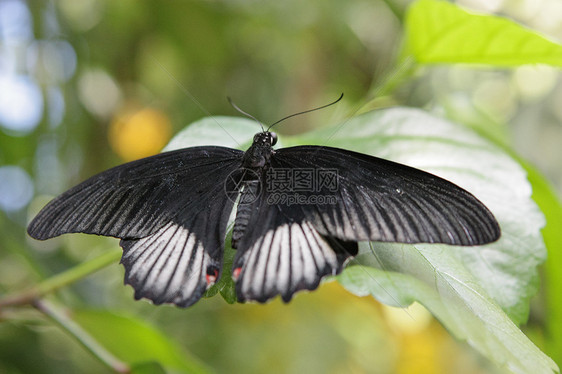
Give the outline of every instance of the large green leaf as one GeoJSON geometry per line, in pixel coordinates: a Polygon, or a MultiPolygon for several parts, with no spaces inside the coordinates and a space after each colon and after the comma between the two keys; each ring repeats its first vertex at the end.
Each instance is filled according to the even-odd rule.
{"type": "Polygon", "coordinates": [[[383,302],[392,305],[404,306],[419,300],[454,336],[467,342],[500,367],[516,373],[526,373],[535,372],[546,373],[557,371],[555,363],[537,348],[488,296],[462,264],[450,256],[444,255],[443,250],[437,246],[424,248],[386,244],[375,247],[379,262],[366,265],[351,266],[339,277],[339,281],[349,290],[359,295],[372,295],[383,302]],[[397,269],[395,272],[381,269],[397,269]]]}
{"type": "Polygon", "coordinates": [[[350,149],[390,159],[432,172],[456,183],[472,192],[492,210],[502,227],[502,237],[497,243],[479,247],[455,247],[443,245],[407,245],[372,243],[372,249],[364,246],[356,261],[360,265],[347,268],[338,280],[347,288],[360,295],[370,294],[383,302],[397,306],[405,306],[415,300],[423,304],[457,337],[465,340],[494,362],[515,372],[527,372],[532,369],[542,368],[544,372],[556,370],[555,364],[535,347],[515,325],[527,319],[530,297],[536,293],[538,279],[536,266],[544,261],[546,254],[540,231],[545,221],[531,198],[531,190],[523,169],[499,148],[463,127],[429,115],[419,110],[396,108],[365,115],[350,120],[338,130],[330,129],[310,133],[298,139],[299,143],[318,143],[350,149]]]}
{"type": "Polygon", "coordinates": [[[536,266],[545,260],[546,253],[540,232],[545,220],[531,198],[531,189],[524,170],[502,150],[462,126],[437,118],[415,109],[395,108],[357,117],[347,122],[335,134],[333,129],[327,129],[308,134],[292,140],[296,143],[321,144],[350,149],[399,162],[431,172],[450,180],[473,193],[490,208],[500,223],[502,230],[502,239],[496,243],[482,247],[442,247],[461,261],[492,297],[517,324],[526,321],[529,307],[528,299],[536,293],[538,280],[536,266]]]}
{"type": "Polygon", "coordinates": [[[197,373],[207,373],[208,369],[194,358],[181,351],[177,345],[156,329],[146,323],[131,316],[125,316],[106,311],[86,309],[73,311],[72,318],[110,352],[123,361],[129,364],[135,373],[158,373],[160,366],[166,369],[166,372],[197,373]]]}
{"type": "Polygon", "coordinates": [[[545,38],[539,34],[508,19],[490,15],[475,14],[448,2],[435,0],[418,0],[412,4],[407,13],[405,24],[406,28],[406,53],[413,55],[416,60],[421,63],[469,63],[486,64],[500,66],[515,66],[524,64],[541,63],[558,66],[562,66],[562,46],[545,38]]]}
{"type": "MultiPolygon", "coordinates": [[[[540,231],[544,223],[544,218],[531,198],[531,189],[524,170],[499,148],[464,127],[432,116],[420,110],[401,108],[394,108],[356,117],[335,128],[320,130],[297,137],[283,137],[284,145],[313,144],[335,146],[387,158],[432,172],[448,179],[471,191],[491,209],[500,223],[503,237],[497,242],[483,247],[457,247],[442,245],[409,245],[372,243],[372,249],[364,244],[354,266],[348,267],[339,278],[340,282],[351,291],[360,295],[370,294],[389,305],[406,306],[416,300],[425,305],[455,336],[466,341],[491,360],[515,372],[528,372],[532,367],[544,372],[556,370],[556,365],[528,340],[516,325],[526,320],[529,308],[529,298],[536,293],[538,280],[536,267],[545,260],[546,254],[540,231]]],[[[241,120],[223,117],[220,126],[227,131],[239,131],[241,120]]],[[[207,133],[204,128],[216,126],[214,122],[202,120],[187,128],[202,134],[207,133]]],[[[243,139],[250,139],[257,130],[248,126],[246,135],[236,133],[243,139]]],[[[196,141],[216,144],[216,139],[204,138],[196,141]]],[[[191,141],[185,141],[179,146],[191,146],[191,141]]]]}

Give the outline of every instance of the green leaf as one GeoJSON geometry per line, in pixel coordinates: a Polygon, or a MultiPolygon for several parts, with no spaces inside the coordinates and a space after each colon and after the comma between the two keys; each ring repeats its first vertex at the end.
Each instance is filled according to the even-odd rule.
{"type": "Polygon", "coordinates": [[[362,266],[351,266],[338,279],[347,289],[360,295],[371,294],[381,301],[391,305],[403,307],[416,300],[424,305],[457,337],[465,340],[491,360],[516,372],[528,372],[531,368],[551,371],[556,369],[555,364],[535,347],[515,325],[527,319],[529,307],[529,298],[535,294],[538,286],[537,265],[545,260],[546,254],[540,231],[544,223],[544,218],[531,198],[531,189],[524,170],[498,147],[465,128],[414,109],[394,108],[356,117],[339,127],[321,130],[290,140],[292,144],[321,144],[349,149],[393,160],[437,174],[469,190],[490,208],[500,223],[503,235],[498,242],[479,247],[457,247],[442,245],[409,245],[372,243],[373,251],[364,245],[356,261],[362,266]]]}
{"type": "Polygon", "coordinates": [[[254,121],[243,118],[218,116],[206,117],[189,125],[172,138],[163,151],[169,151],[181,148],[208,145],[216,145],[245,150],[251,145],[254,134],[260,131],[259,125],[254,121]]]}
{"type": "Polygon", "coordinates": [[[407,41],[405,47],[405,53],[413,55],[418,62],[430,64],[439,63],[468,63],[485,64],[499,66],[515,66],[524,64],[541,63],[558,66],[562,66],[562,46],[545,38],[536,32],[522,26],[511,20],[497,16],[477,14],[465,10],[453,4],[444,1],[432,0],[418,0],[412,4],[407,13],[405,24],[407,41]]]}
{"type": "Polygon", "coordinates": [[[225,241],[225,252],[223,258],[223,265],[222,274],[218,282],[207,290],[204,296],[208,298],[220,293],[223,298],[227,303],[232,304],[236,302],[237,300],[235,292],[235,284],[230,274],[234,258],[236,251],[230,246],[232,234],[231,229],[227,234],[225,241]]]}
{"type": "MultiPolygon", "coordinates": [[[[502,237],[498,242],[480,247],[457,247],[442,245],[409,245],[372,243],[374,250],[363,244],[356,262],[361,266],[350,266],[339,278],[340,282],[351,291],[360,295],[370,294],[389,305],[406,306],[415,300],[425,305],[457,338],[465,340],[492,361],[515,372],[528,372],[532,369],[542,372],[556,371],[556,365],[535,346],[516,326],[528,318],[529,298],[535,294],[538,286],[537,265],[545,261],[546,254],[540,231],[544,223],[544,218],[531,198],[531,189],[524,170],[502,150],[464,127],[432,116],[420,110],[401,108],[394,108],[356,117],[335,128],[319,130],[297,137],[283,137],[283,145],[314,144],[340,147],[378,156],[420,168],[441,176],[469,190],[491,209],[502,226],[502,237]]],[[[240,119],[221,118],[221,126],[227,130],[237,129],[236,137],[249,140],[258,130],[249,126],[242,129],[235,126],[240,119]]],[[[211,122],[202,120],[191,126],[193,132],[197,126],[217,126],[211,122]]],[[[205,137],[202,142],[221,141],[205,137]]]]}
{"type": "Polygon", "coordinates": [[[547,314],[548,312],[547,324],[548,334],[547,339],[549,340],[548,351],[559,364],[562,363],[562,322],[562,271],[559,270],[562,263],[562,224],[562,205],[560,201],[549,184],[541,174],[533,168],[527,165],[526,167],[529,174],[529,179],[533,186],[533,198],[544,213],[547,219],[547,224],[542,231],[544,240],[548,251],[548,260],[545,267],[545,275],[547,282],[547,314]]]}
{"type": "Polygon", "coordinates": [[[531,188],[523,168],[500,148],[464,127],[430,115],[420,110],[404,108],[393,108],[355,117],[339,128],[319,130],[291,140],[295,144],[319,144],[349,149],[402,163],[434,173],[459,185],[472,193],[489,207],[500,223],[502,231],[501,241],[482,247],[442,247],[455,249],[449,251],[457,256],[492,297],[517,324],[526,321],[529,307],[529,298],[536,293],[538,284],[537,265],[545,261],[546,253],[540,230],[544,225],[544,218],[531,198],[531,188]]]}
{"type": "Polygon", "coordinates": [[[208,373],[207,369],[194,358],[182,351],[177,344],[171,341],[164,335],[153,327],[144,322],[133,317],[120,315],[110,312],[97,310],[83,309],[73,311],[72,318],[110,352],[133,367],[133,372],[146,373],[158,373],[157,367],[162,366],[168,371],[175,371],[185,373],[208,373]]]}
{"type": "MultiPolygon", "coordinates": [[[[516,323],[524,322],[528,314],[530,297],[536,293],[538,280],[536,266],[544,261],[546,255],[540,232],[545,220],[531,199],[531,189],[523,169],[499,148],[464,127],[433,117],[420,110],[396,108],[355,117],[339,127],[320,130],[296,137],[283,137],[282,141],[286,146],[302,144],[314,144],[334,146],[370,154],[400,162],[438,174],[468,189],[490,207],[502,225],[502,240],[478,250],[472,247],[457,247],[454,252],[466,265],[486,290],[516,323]]],[[[195,141],[204,144],[228,144],[230,137],[222,135],[224,129],[243,142],[250,139],[258,130],[253,121],[236,118],[220,117],[221,128],[211,119],[202,119],[187,127],[181,134],[191,131],[203,136],[195,141]]],[[[177,145],[184,147],[195,145],[192,137],[185,137],[177,145]]]]}
{"type": "Polygon", "coordinates": [[[155,362],[145,362],[134,365],[131,369],[131,373],[134,374],[166,374],[165,370],[159,363],[155,362]]]}
{"type": "Polygon", "coordinates": [[[339,281],[349,290],[358,295],[373,295],[381,301],[391,305],[405,306],[416,300],[425,306],[454,336],[467,342],[496,364],[512,372],[521,373],[539,372],[544,373],[557,371],[556,365],[536,347],[486,294],[459,262],[455,262],[451,256],[444,256],[441,248],[428,246],[424,249],[394,244],[383,244],[375,248],[382,267],[389,268],[396,265],[396,261],[407,263],[407,267],[396,267],[400,272],[385,271],[369,266],[351,266],[339,277],[339,281]],[[444,266],[442,270],[434,266],[444,266]]]}

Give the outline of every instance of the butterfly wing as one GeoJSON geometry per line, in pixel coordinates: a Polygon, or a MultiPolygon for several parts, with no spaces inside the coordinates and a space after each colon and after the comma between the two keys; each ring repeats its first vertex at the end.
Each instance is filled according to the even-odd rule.
{"type": "Polygon", "coordinates": [[[312,170],[316,172],[314,182],[321,185],[305,191],[297,192],[307,198],[303,204],[296,205],[320,233],[345,240],[364,241],[379,241],[409,243],[441,243],[468,246],[485,244],[497,240],[500,235],[500,228],[492,213],[473,195],[453,183],[429,173],[397,163],[363,154],[336,148],[312,146],[300,146],[277,150],[271,164],[276,169],[312,170]],[[309,196],[335,196],[335,201],[319,204],[307,204],[309,196]],[[338,183],[324,183],[320,174],[323,170],[327,176],[335,177],[338,183]]]}
{"type": "Polygon", "coordinates": [[[265,190],[251,206],[252,214],[245,233],[239,243],[233,266],[233,272],[236,283],[236,292],[239,301],[253,300],[264,302],[280,294],[286,303],[290,300],[295,292],[305,289],[315,290],[324,276],[337,274],[341,271],[343,264],[348,257],[357,253],[357,243],[343,241],[335,238],[323,236],[299,210],[292,210],[290,206],[270,204],[270,194],[265,190]]]}
{"type": "Polygon", "coordinates": [[[262,194],[252,207],[253,216],[239,244],[233,272],[236,279],[236,289],[239,300],[254,300],[262,302],[280,294],[285,301],[289,301],[295,292],[302,289],[315,290],[323,276],[339,273],[346,259],[357,254],[357,241],[380,241],[410,243],[443,243],[457,245],[479,245],[497,240],[501,234],[498,223],[488,209],[470,193],[446,180],[414,168],[370,156],[336,148],[309,146],[300,146],[276,150],[271,159],[270,169],[263,173],[262,180],[264,187],[262,194]],[[303,180],[298,183],[297,172],[303,180]]]}
{"type": "Polygon", "coordinates": [[[60,195],[44,207],[32,221],[28,227],[28,233],[35,239],[44,240],[67,233],[77,232],[125,238],[140,238],[153,233],[184,210],[206,204],[204,200],[209,199],[207,191],[217,186],[217,181],[209,175],[227,174],[236,168],[242,155],[241,151],[220,147],[193,147],[164,153],[127,163],[105,171],[90,178],[60,195]]]}
{"type": "Polygon", "coordinates": [[[79,232],[118,237],[124,250],[122,261],[126,269],[125,282],[133,286],[136,298],[146,297],[157,303],[173,303],[183,306],[191,305],[200,298],[206,288],[220,277],[225,231],[233,204],[225,192],[225,184],[230,173],[239,167],[243,152],[229,148],[208,146],[190,148],[164,153],[118,166],[94,176],[57,197],[41,210],[28,227],[29,236],[42,240],[66,233],[79,232]]]}

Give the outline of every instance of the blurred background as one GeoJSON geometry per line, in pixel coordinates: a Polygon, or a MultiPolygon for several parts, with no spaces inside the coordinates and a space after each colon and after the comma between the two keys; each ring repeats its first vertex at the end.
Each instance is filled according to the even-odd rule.
{"type": "MultiPolygon", "coordinates": [[[[247,0],[166,2],[123,0],[42,1],[0,0],[0,294],[25,289],[37,282],[118,247],[117,240],[77,235],[36,243],[24,234],[27,222],[49,199],[89,176],[120,163],[157,153],[180,128],[207,115],[237,115],[225,100],[228,95],[242,108],[269,124],[289,114],[333,101],[344,91],[343,103],[332,109],[285,122],[277,131],[289,135],[332,124],[349,117],[369,99],[378,96],[382,105],[403,105],[424,108],[483,130],[539,168],[562,195],[562,84],[559,70],[541,65],[507,69],[467,66],[435,66],[423,68],[390,89],[380,89],[381,83],[396,71],[402,39],[404,13],[409,0],[298,1],[260,2],[247,0]]],[[[371,298],[354,297],[332,281],[311,294],[301,294],[287,306],[277,300],[267,305],[227,305],[219,296],[202,301],[187,310],[133,301],[132,288],[122,286],[123,268],[116,263],[59,292],[60,299],[69,307],[107,310],[149,323],[169,338],[178,349],[218,372],[267,372],[487,373],[496,370],[466,345],[456,341],[421,307],[414,305],[406,312],[379,304],[371,298]]],[[[31,307],[12,315],[0,315],[0,373],[111,372],[77,343],[31,307]]],[[[463,0],[456,3],[481,11],[505,15],[556,40],[562,40],[562,3],[558,0],[463,0]]],[[[543,348],[544,304],[539,296],[535,299],[526,333],[543,348]]],[[[107,329],[102,320],[96,328],[107,329]]]]}

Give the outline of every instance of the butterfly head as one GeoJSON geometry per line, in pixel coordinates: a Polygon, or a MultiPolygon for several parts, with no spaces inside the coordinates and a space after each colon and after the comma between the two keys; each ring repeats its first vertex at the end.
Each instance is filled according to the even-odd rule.
{"type": "Polygon", "coordinates": [[[253,141],[253,145],[265,145],[274,146],[277,142],[278,138],[276,133],[274,132],[265,131],[263,132],[257,133],[254,137],[253,141]]]}
{"type": "Polygon", "coordinates": [[[274,151],[272,147],[277,143],[277,135],[273,132],[266,131],[255,134],[252,145],[245,153],[243,157],[243,168],[263,168],[269,161],[274,151]]]}

